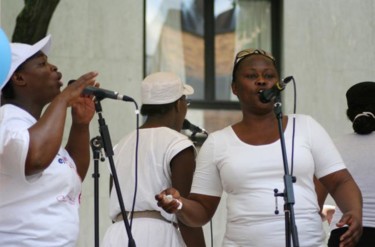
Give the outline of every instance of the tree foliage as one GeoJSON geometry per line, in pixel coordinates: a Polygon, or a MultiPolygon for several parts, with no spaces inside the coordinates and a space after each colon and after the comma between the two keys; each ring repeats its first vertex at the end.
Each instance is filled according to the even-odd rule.
{"type": "Polygon", "coordinates": [[[12,42],[18,42],[30,44],[33,44],[45,37],[47,34],[48,27],[53,14],[60,0],[24,0],[25,5],[23,9],[17,17],[15,29],[12,38],[12,42]]]}

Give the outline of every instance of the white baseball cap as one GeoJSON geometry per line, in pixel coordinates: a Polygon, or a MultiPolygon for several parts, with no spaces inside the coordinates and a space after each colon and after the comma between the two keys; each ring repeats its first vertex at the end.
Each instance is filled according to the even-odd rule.
{"type": "Polygon", "coordinates": [[[143,104],[151,104],[155,105],[172,103],[177,100],[184,95],[190,95],[194,93],[194,89],[189,85],[183,83],[180,77],[173,73],[169,72],[157,72],[147,76],[142,82],[141,89],[141,96],[143,104]]]}
{"type": "Polygon", "coordinates": [[[22,43],[12,43],[10,44],[11,54],[11,64],[10,69],[6,78],[5,79],[4,83],[2,83],[0,89],[2,89],[8,82],[10,78],[19,66],[23,63],[29,58],[36,54],[37,52],[41,51],[46,54],[47,54],[50,48],[51,44],[51,35],[47,35],[47,36],[33,45],[26,44],[22,43]]]}

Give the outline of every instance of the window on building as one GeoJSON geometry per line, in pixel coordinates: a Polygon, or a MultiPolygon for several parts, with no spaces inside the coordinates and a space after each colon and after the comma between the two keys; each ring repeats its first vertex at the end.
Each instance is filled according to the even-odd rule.
{"type": "Polygon", "coordinates": [[[226,108],[230,109],[236,106],[237,99],[231,94],[230,86],[233,61],[236,52],[244,48],[260,48],[272,52],[276,58],[280,58],[279,53],[281,21],[281,0],[145,0],[146,11],[145,32],[145,75],[158,71],[172,71],[178,74],[194,87],[196,92],[191,98],[193,107],[207,109],[226,108]]]}

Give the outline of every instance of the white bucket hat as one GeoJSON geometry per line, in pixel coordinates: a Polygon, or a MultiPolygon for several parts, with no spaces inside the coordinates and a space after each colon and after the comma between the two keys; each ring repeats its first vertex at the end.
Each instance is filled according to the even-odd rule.
{"type": "Polygon", "coordinates": [[[41,51],[46,54],[47,54],[50,48],[51,44],[51,35],[47,35],[47,36],[33,45],[26,44],[22,43],[12,43],[10,44],[11,54],[11,64],[10,69],[6,78],[5,79],[4,83],[1,84],[1,89],[6,85],[10,78],[19,66],[29,58],[31,57],[38,52],[41,51]]]}
{"type": "Polygon", "coordinates": [[[194,89],[189,85],[183,83],[179,76],[173,73],[169,72],[159,72],[148,75],[142,82],[141,90],[142,104],[151,104],[155,105],[171,103],[177,100],[184,95],[190,95],[194,93],[194,89]]]}

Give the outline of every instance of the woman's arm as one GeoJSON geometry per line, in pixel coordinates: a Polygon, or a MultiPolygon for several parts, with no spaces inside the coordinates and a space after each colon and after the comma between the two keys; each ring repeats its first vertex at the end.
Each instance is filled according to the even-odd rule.
{"type": "MultiPolygon", "coordinates": [[[[183,150],[174,157],[171,162],[172,180],[172,186],[180,191],[181,195],[186,196],[190,193],[191,185],[194,172],[195,168],[195,159],[194,150],[192,146],[183,150]]],[[[186,245],[193,247],[205,247],[205,242],[202,227],[190,227],[179,221],[179,228],[186,245]]]]}
{"type": "Polygon", "coordinates": [[[342,246],[355,246],[362,234],[362,197],[361,192],[351,175],[347,169],[344,169],[330,174],[324,177],[320,178],[320,180],[325,187],[333,198],[343,214],[342,218],[340,220],[337,224],[338,227],[343,227],[344,225],[348,225],[348,230],[342,235],[340,239],[342,246]]]}

